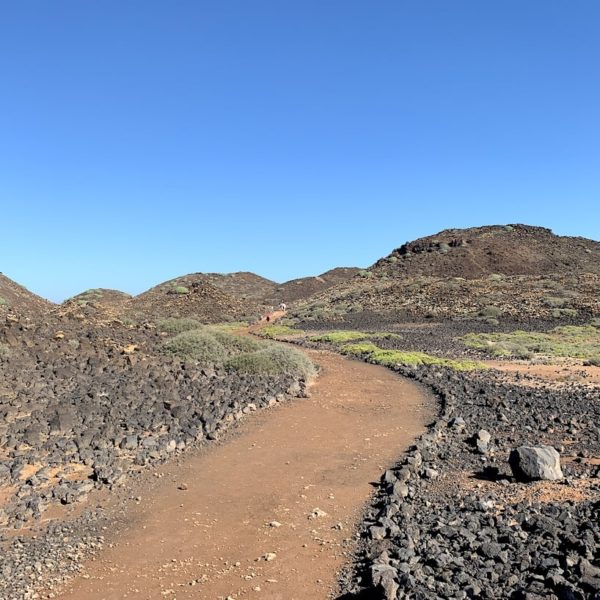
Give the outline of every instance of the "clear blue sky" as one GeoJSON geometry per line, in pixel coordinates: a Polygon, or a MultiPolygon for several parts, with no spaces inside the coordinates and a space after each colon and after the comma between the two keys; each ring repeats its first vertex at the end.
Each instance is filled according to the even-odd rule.
{"type": "Polygon", "coordinates": [[[3,3],[0,26],[0,271],[55,301],[90,287],[112,287],[135,293],[185,272],[250,270],[279,281],[346,265],[367,266],[405,241],[449,227],[515,222],[548,225],[556,232],[600,239],[600,4],[595,0],[426,0],[422,1],[288,0],[109,0],[101,2],[29,0],[3,3]]]}

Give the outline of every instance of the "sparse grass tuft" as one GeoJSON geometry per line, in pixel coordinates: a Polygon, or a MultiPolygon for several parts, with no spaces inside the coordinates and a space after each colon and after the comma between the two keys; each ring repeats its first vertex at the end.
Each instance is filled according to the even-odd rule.
{"type": "Polygon", "coordinates": [[[534,332],[516,331],[509,333],[491,333],[469,334],[461,339],[468,347],[484,351],[492,356],[526,358],[536,355],[555,357],[566,357],[593,360],[600,357],[600,331],[592,325],[586,326],[569,326],[557,327],[547,332],[534,332]]]}
{"type": "Polygon", "coordinates": [[[341,330],[333,331],[309,337],[310,341],[331,343],[336,344],[341,344],[353,341],[379,339],[402,339],[399,334],[383,332],[368,332],[341,330]]]}
{"type": "Polygon", "coordinates": [[[309,337],[311,341],[320,342],[325,342],[337,344],[358,340],[366,339],[370,337],[369,334],[358,331],[349,331],[339,330],[313,336],[309,337]]]}
{"type": "Polygon", "coordinates": [[[223,331],[230,332],[234,331],[248,327],[249,323],[246,321],[232,321],[230,322],[218,323],[211,325],[211,329],[215,329],[223,331]]]}
{"type": "Polygon", "coordinates": [[[183,286],[176,286],[173,291],[177,294],[183,294],[181,295],[187,294],[189,293],[189,289],[187,287],[183,286]]]}
{"type": "Polygon", "coordinates": [[[10,349],[6,344],[0,343],[0,360],[4,360],[10,356],[10,349]]]}
{"type": "Polygon", "coordinates": [[[5,298],[1,297],[0,298],[0,306],[4,306],[8,304],[7,300],[5,298]]]}
{"type": "Polygon", "coordinates": [[[437,357],[420,352],[408,352],[396,350],[390,350],[382,349],[370,342],[365,343],[347,344],[341,347],[342,353],[366,358],[373,363],[385,366],[391,366],[398,365],[411,366],[434,365],[446,367],[459,371],[467,371],[487,368],[483,364],[475,361],[465,360],[455,360],[437,357]]]}
{"type": "Polygon", "coordinates": [[[304,334],[304,331],[296,329],[283,325],[272,324],[274,325],[268,325],[260,330],[260,335],[268,339],[276,339],[280,337],[284,337],[302,335],[304,334]]]}
{"type": "Polygon", "coordinates": [[[168,318],[158,322],[157,326],[160,331],[171,334],[177,334],[182,332],[201,328],[202,324],[194,318],[168,318]]]}

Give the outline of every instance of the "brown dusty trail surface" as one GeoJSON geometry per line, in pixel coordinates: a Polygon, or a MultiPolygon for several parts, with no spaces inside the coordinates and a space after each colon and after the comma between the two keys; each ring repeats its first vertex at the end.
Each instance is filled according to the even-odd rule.
{"type": "Polygon", "coordinates": [[[352,361],[322,350],[308,352],[323,369],[308,399],[299,399],[250,416],[225,441],[201,451],[191,451],[178,463],[159,467],[161,478],[149,476],[146,489],[142,480],[130,492],[141,497],[140,503],[129,502],[125,514],[127,525],[117,534],[106,531],[107,544],[96,559],[86,564],[83,573],[55,598],[67,600],[165,599],[169,600],[210,599],[316,600],[329,598],[335,592],[337,576],[354,544],[354,528],[378,478],[423,431],[432,410],[423,389],[380,367],[352,361]]]}

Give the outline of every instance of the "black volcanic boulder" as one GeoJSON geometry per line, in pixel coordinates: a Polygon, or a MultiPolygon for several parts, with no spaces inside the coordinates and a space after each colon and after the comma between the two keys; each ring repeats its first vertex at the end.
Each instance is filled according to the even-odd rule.
{"type": "Polygon", "coordinates": [[[538,480],[559,480],[563,478],[560,462],[560,455],[552,446],[523,446],[512,450],[509,458],[509,462],[514,476],[518,481],[527,482],[538,480]]]}

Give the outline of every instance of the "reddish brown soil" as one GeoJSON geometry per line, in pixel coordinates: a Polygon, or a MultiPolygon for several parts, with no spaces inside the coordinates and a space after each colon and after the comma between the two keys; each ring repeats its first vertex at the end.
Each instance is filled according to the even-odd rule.
{"type": "Polygon", "coordinates": [[[594,385],[600,385],[600,368],[592,366],[584,366],[580,364],[537,364],[521,363],[502,361],[483,361],[492,368],[511,374],[518,374],[526,375],[545,380],[549,380],[556,383],[578,383],[594,385]]]}
{"type": "Polygon", "coordinates": [[[353,545],[354,529],[372,490],[371,484],[423,430],[431,412],[423,390],[383,368],[348,360],[331,353],[313,351],[310,355],[323,367],[310,399],[301,399],[251,416],[229,440],[205,450],[187,454],[179,465],[171,464],[160,469],[161,478],[146,477],[131,490],[131,497],[142,496],[139,503],[131,501],[126,510],[127,527],[118,535],[107,534],[107,545],[96,560],[85,565],[84,573],[57,597],[64,600],[177,599],[261,598],[275,600],[326,599],[335,591],[337,574],[353,545]],[[310,518],[316,508],[324,513],[310,518]],[[276,555],[272,560],[264,560],[270,552],[276,555]]]}

